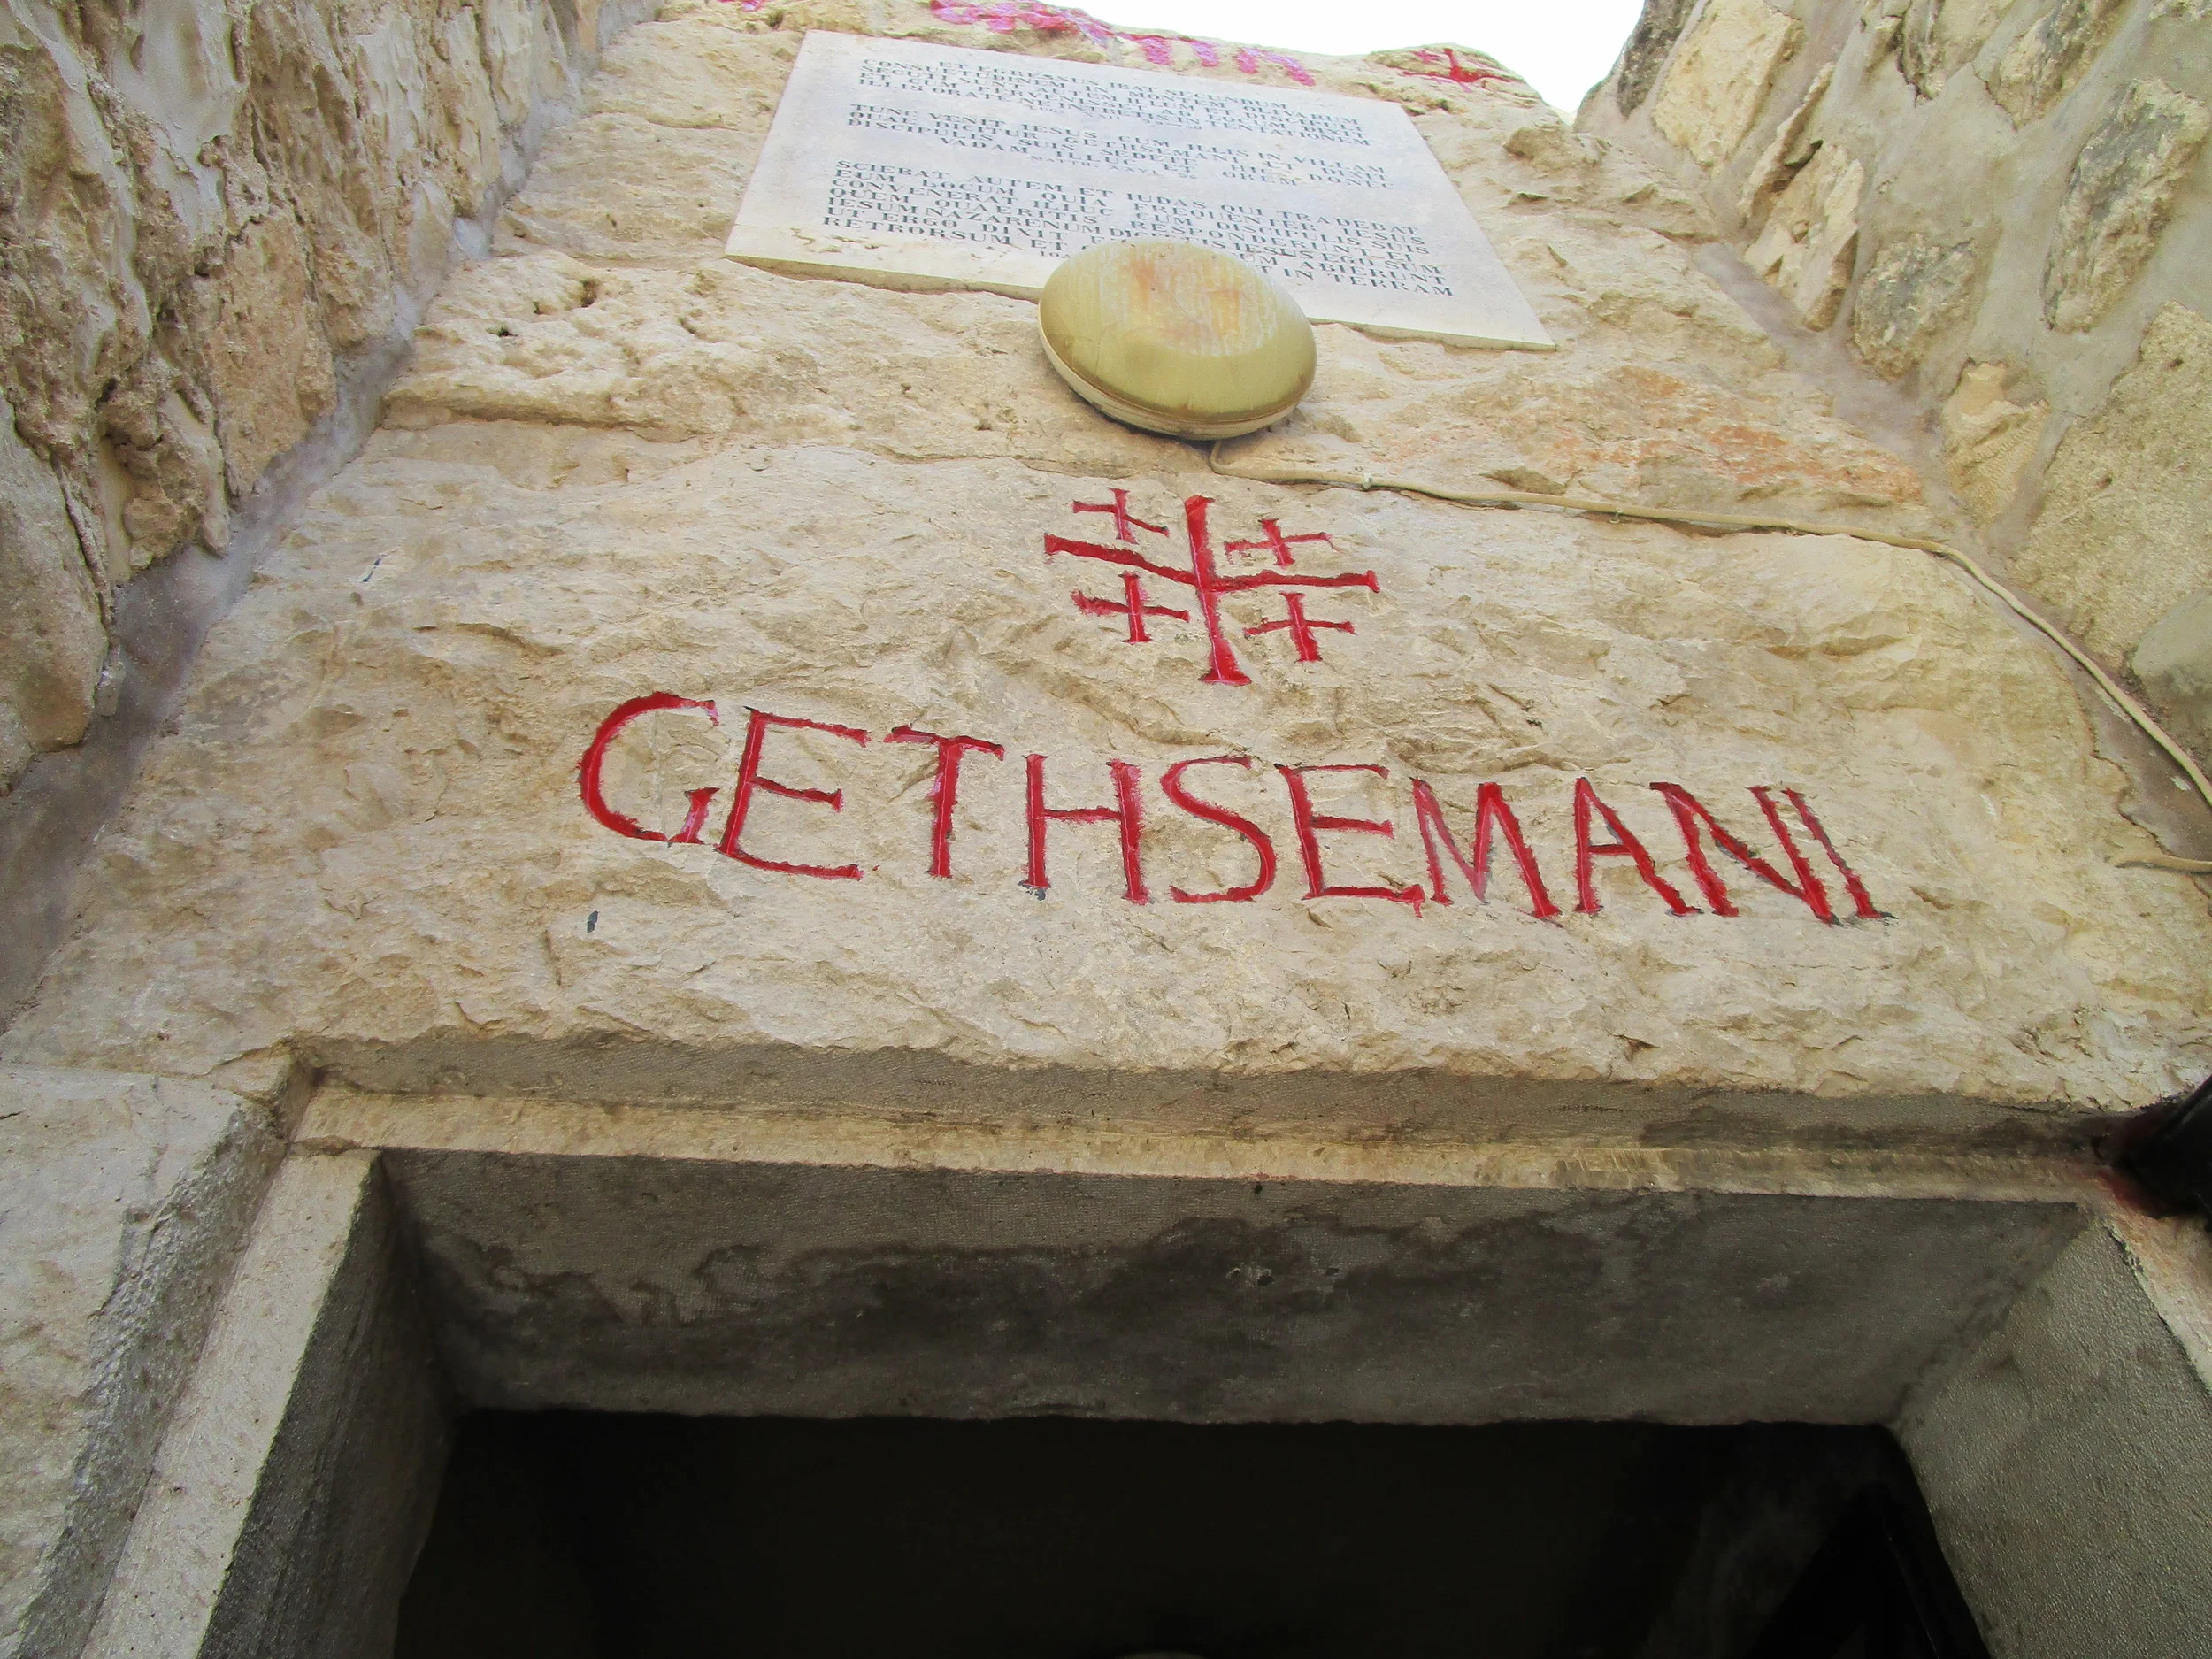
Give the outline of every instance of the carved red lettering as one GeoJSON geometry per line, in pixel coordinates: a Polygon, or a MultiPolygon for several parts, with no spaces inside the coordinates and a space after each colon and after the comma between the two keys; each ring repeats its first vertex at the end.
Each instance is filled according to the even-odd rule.
{"type": "Polygon", "coordinates": [[[1576,837],[1576,869],[1578,899],[1576,909],[1578,913],[1595,914],[1601,907],[1596,895],[1592,863],[1596,856],[1624,856],[1632,859],[1640,877],[1663,897],[1675,915],[1696,914],[1694,907],[1686,906],[1678,892],[1658,874],[1648,853],[1642,843],[1596,794],[1586,777],[1575,782],[1574,817],[1576,837]],[[1593,845],[1590,833],[1592,812],[1595,811],[1616,839],[1610,845],[1593,845]]]}
{"type": "Polygon", "coordinates": [[[1027,818],[1029,840],[1027,887],[1041,893],[1049,887],[1046,854],[1046,835],[1052,820],[1075,823],[1117,822],[1118,828],[1127,900],[1139,905],[1151,902],[1141,864],[1141,822],[1139,768],[1127,761],[1110,760],[1107,764],[1116,794],[1116,806],[1052,810],[1044,804],[1044,756],[1033,754],[1026,756],[1027,818]]]}
{"type": "Polygon", "coordinates": [[[1732,917],[1740,914],[1703,849],[1699,826],[1701,823],[1724,851],[1772,886],[1805,903],[1816,918],[1831,924],[1835,920],[1825,890],[1795,844],[1771,803],[1762,798],[1760,803],[1799,881],[1794,886],[1721,825],[1694,795],[1678,785],[1657,781],[1649,786],[1666,801],[1680,828],[1692,872],[1715,915],[1732,917]]]}
{"type": "Polygon", "coordinates": [[[688,791],[688,809],[680,828],[672,835],[646,829],[634,819],[613,809],[603,797],[603,772],[606,754],[618,734],[634,721],[648,713],[672,710],[703,710],[711,724],[718,726],[718,716],[713,701],[686,699],[663,691],[631,698],[618,705],[599,726],[579,764],[580,790],[583,805],[591,817],[604,826],[627,838],[669,843],[698,843],[710,800],[719,790],[712,787],[688,791]]]}
{"type": "Polygon", "coordinates": [[[1294,826],[1309,883],[1306,897],[1338,896],[1378,898],[1410,905],[1417,915],[1425,894],[1417,884],[1402,889],[1381,886],[1350,886],[1330,884],[1325,879],[1317,832],[1325,830],[1367,833],[1394,839],[1394,826],[1391,822],[1355,819],[1314,813],[1304,775],[1316,772],[1366,772],[1387,778],[1388,769],[1379,764],[1278,765],[1289,791],[1294,826]]]}
{"type": "Polygon", "coordinates": [[[1514,858],[1530,898],[1532,915],[1542,919],[1559,916],[1559,909],[1549,898],[1534,856],[1525,842],[1516,817],[1495,781],[1479,786],[1472,842],[1469,856],[1463,856],[1450,834],[1441,808],[1430,784],[1417,778],[1411,784],[1417,824],[1422,836],[1431,873],[1431,895],[1438,905],[1450,905],[1437,845],[1439,840],[1459,868],[1479,902],[1486,902],[1494,833],[1501,834],[1514,858]]]}
{"type": "Polygon", "coordinates": [[[930,875],[946,879],[951,875],[950,849],[962,760],[968,751],[987,752],[995,758],[1002,758],[1005,751],[1001,744],[964,736],[950,736],[923,731],[903,725],[887,734],[886,741],[906,743],[934,743],[937,750],[937,770],[929,792],[933,804],[930,875]]]}
{"type": "MultiPolygon", "coordinates": [[[[1814,837],[1842,877],[1854,902],[1857,919],[1883,919],[1886,914],[1875,905],[1864,883],[1839,853],[1826,832],[1801,793],[1788,788],[1783,791],[1808,832],[1814,837]]],[[[1779,833],[1780,827],[1778,812],[1769,798],[1770,786],[1756,786],[1751,791],[1779,833]]]]}
{"type": "Polygon", "coordinates": [[[735,794],[718,849],[722,854],[754,869],[830,879],[861,879],[862,872],[856,864],[831,867],[761,858],[744,850],[741,840],[756,790],[765,790],[789,799],[827,804],[833,812],[841,812],[843,792],[790,787],[760,774],[760,765],[766,733],[772,727],[819,731],[864,746],[870,740],[866,732],[855,728],[749,709],[749,720],[735,794]]]}
{"type": "Polygon", "coordinates": [[[1215,893],[1193,894],[1175,886],[1169,890],[1175,902],[1251,902],[1271,887],[1278,869],[1275,851],[1270,838],[1248,818],[1192,795],[1180,780],[1191,766],[1225,764],[1248,769],[1252,764],[1248,756],[1221,756],[1182,761],[1170,767],[1162,778],[1162,789],[1171,803],[1197,818],[1233,831],[1252,845],[1258,860],[1257,874],[1251,883],[1215,893]]]}

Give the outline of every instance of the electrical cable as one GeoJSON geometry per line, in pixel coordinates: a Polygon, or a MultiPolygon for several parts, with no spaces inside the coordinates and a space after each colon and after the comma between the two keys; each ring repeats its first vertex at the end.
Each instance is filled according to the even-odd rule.
{"type": "MultiPolygon", "coordinates": [[[[1504,508],[1539,507],[1615,518],[1797,534],[1847,536],[1930,554],[1956,565],[1973,580],[2054,643],[2088,674],[2116,706],[2175,764],[2208,809],[2212,807],[2212,782],[2182,746],[2123,687],[2066,635],[1968,554],[1940,541],[1859,527],[1751,516],[1638,506],[1585,497],[1515,491],[1466,492],[1408,480],[1303,468],[1235,470],[1223,465],[1219,452],[1224,440],[1207,446],[1210,469],[1221,477],[1271,484],[1309,484],[1409,494],[1461,505],[1504,508]]],[[[2212,874],[2212,861],[2184,858],[2160,851],[2118,860],[2119,864],[2146,866],[2197,875],[2212,874]]]]}

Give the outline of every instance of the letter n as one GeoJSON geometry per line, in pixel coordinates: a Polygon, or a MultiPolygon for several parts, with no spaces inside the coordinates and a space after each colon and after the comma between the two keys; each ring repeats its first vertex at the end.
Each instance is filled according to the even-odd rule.
{"type": "Polygon", "coordinates": [[[1673,783],[1655,782],[1649,787],[1665,800],[1679,826],[1692,873],[1715,914],[1729,918],[1740,914],[1701,844],[1701,823],[1722,850],[1773,887],[1806,904],[1818,919],[1830,923],[1836,921],[1824,887],[1791,836],[1778,812],[1766,798],[1754,792],[1798,879],[1794,886],[1719,823],[1703,804],[1686,788],[1673,783]]]}

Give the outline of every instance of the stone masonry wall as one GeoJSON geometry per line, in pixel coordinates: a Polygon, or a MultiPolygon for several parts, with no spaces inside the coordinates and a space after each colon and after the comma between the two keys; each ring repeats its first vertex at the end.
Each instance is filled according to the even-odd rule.
{"type": "Polygon", "coordinates": [[[2212,548],[2200,522],[2212,487],[2212,9],[2201,0],[1652,0],[1611,77],[1586,100],[1579,126],[1671,166],[1701,196],[1755,272],[1786,298],[1806,327],[1845,337],[1859,362],[1921,406],[1955,495],[2017,581],[2109,667],[2131,672],[2185,742],[2212,755],[2212,548]]]}
{"type": "Polygon", "coordinates": [[[337,401],[347,362],[406,327],[453,256],[457,227],[517,182],[538,132],[579,83],[599,44],[601,0],[96,0],[82,6],[8,0],[0,14],[0,794],[38,753],[77,743],[117,689],[117,594],[134,575],[189,547],[219,550],[274,459],[299,442],[337,401]]]}

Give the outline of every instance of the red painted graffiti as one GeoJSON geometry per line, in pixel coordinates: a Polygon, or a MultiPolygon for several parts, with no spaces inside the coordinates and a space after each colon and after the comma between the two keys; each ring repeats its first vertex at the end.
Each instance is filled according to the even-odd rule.
{"type": "Polygon", "coordinates": [[[1514,859],[1528,895],[1532,916],[1548,919],[1561,914],[1546,890],[1535,857],[1526,843],[1517,820],[1497,782],[1486,780],[1478,789],[1475,826],[1471,849],[1463,856],[1452,838],[1432,786],[1417,778],[1411,787],[1413,804],[1431,874],[1431,897],[1438,905],[1451,905],[1438,849],[1439,841],[1458,867],[1478,902],[1486,902],[1494,834],[1502,834],[1514,859]]]}
{"type": "MultiPolygon", "coordinates": [[[[1821,823],[1800,793],[1791,788],[1783,790],[1803,826],[1811,833],[1843,879],[1847,891],[1852,897],[1858,919],[1882,919],[1886,915],[1875,906],[1863,880],[1838,852],[1821,823]]],[[[1753,786],[1750,791],[1769,818],[1779,828],[1778,818],[1770,798],[1772,786],[1753,786]]]]}
{"type": "MultiPolygon", "coordinates": [[[[931,13],[937,20],[956,26],[980,27],[1000,35],[1025,31],[1043,34],[1073,33],[1102,48],[1124,42],[1134,45],[1147,62],[1164,68],[1173,64],[1175,46],[1186,47],[1202,65],[1213,68],[1221,62],[1222,48],[1217,42],[1155,31],[1142,34],[1115,28],[1079,10],[1026,0],[930,0],[931,13]]],[[[1315,85],[1314,77],[1294,57],[1271,50],[1247,47],[1237,50],[1233,60],[1241,73],[1256,74],[1265,62],[1277,65],[1292,80],[1307,88],[1315,85]]],[[[755,9],[766,0],[738,0],[748,10],[755,9]]]]}
{"type": "Polygon", "coordinates": [[[1490,62],[1463,63],[1455,49],[1446,48],[1416,50],[1411,55],[1418,61],[1440,67],[1417,70],[1402,68],[1400,73],[1420,78],[1438,79],[1465,86],[1477,87],[1491,82],[1522,84],[1519,77],[1490,62]]]}
{"type": "MultiPolygon", "coordinates": [[[[1189,611],[1151,603],[1141,583],[1147,575],[1190,589],[1209,641],[1209,664],[1202,683],[1241,686],[1251,684],[1232,646],[1221,604],[1225,597],[1273,588],[1285,590],[1286,616],[1242,629],[1246,638],[1281,630],[1289,632],[1299,661],[1320,661],[1317,628],[1354,634],[1350,621],[1309,618],[1300,589],[1357,588],[1379,593],[1379,583],[1373,571],[1315,576],[1286,574],[1294,559],[1291,545],[1329,539],[1318,533],[1286,537],[1274,519],[1262,520],[1265,539],[1226,544],[1224,554],[1262,549],[1271,552],[1276,568],[1240,576],[1225,575],[1219,568],[1208,522],[1211,498],[1194,495],[1182,502],[1187,564],[1177,567],[1147,557],[1133,545],[1112,545],[1047,534],[1043,544],[1048,558],[1061,554],[1122,567],[1124,595],[1118,601],[1076,592],[1071,597],[1081,614],[1123,618],[1129,644],[1151,642],[1147,617],[1189,621],[1189,611]]],[[[1129,515],[1126,490],[1116,489],[1110,503],[1071,503],[1072,511],[1111,513],[1122,543],[1135,544],[1134,528],[1166,536],[1167,530],[1129,515]]]]}
{"type": "Polygon", "coordinates": [[[1816,918],[1824,922],[1835,919],[1824,888],[1791,837],[1788,829],[1769,799],[1760,798],[1760,804],[1797,879],[1793,885],[1717,821],[1709,810],[1686,790],[1672,783],[1656,782],[1650,786],[1667,803],[1681,831],[1690,869],[1714,914],[1731,917],[1739,913],[1705,852],[1700,833],[1701,823],[1717,844],[1734,860],[1782,892],[1804,902],[1816,918]]]}
{"type": "Polygon", "coordinates": [[[1615,811],[1600,798],[1586,778],[1576,780],[1573,806],[1576,846],[1577,911],[1594,915],[1601,907],[1594,887],[1594,858],[1600,856],[1624,856],[1631,859],[1639,876],[1664,900],[1674,915],[1695,914],[1672,886],[1658,875],[1653,859],[1641,841],[1624,826],[1615,811]],[[1609,844],[1595,845],[1590,838],[1592,812],[1601,817],[1614,839],[1609,844]]]}

